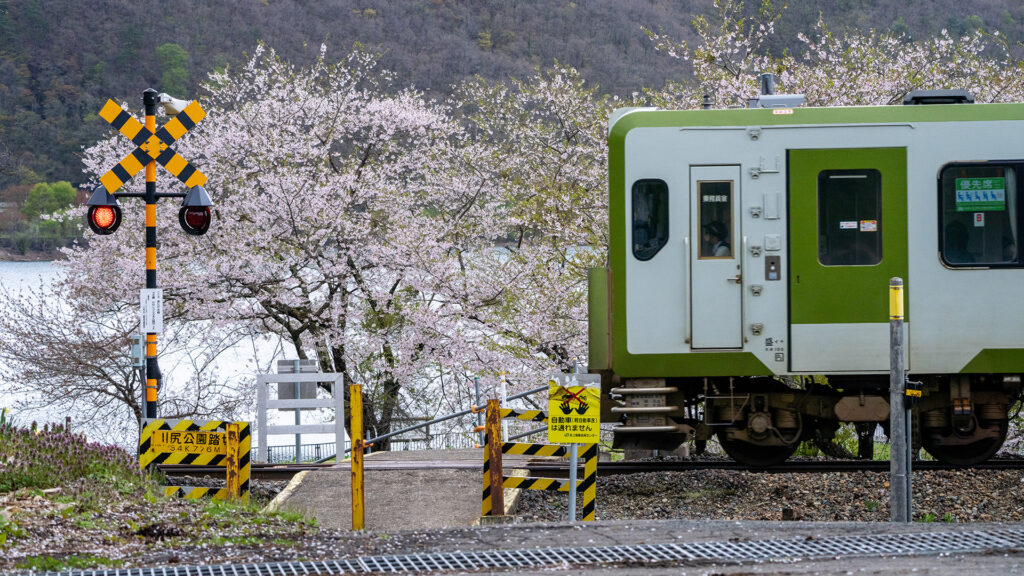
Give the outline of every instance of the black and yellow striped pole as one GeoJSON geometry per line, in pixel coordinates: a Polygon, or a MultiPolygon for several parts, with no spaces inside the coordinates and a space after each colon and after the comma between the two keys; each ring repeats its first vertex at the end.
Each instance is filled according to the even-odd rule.
{"type": "MultiPolygon", "coordinates": [[[[145,167],[145,241],[146,289],[157,289],[156,252],[157,248],[156,215],[156,160],[152,159],[145,167]]],[[[157,351],[157,333],[146,333],[146,418],[156,418],[158,394],[162,378],[158,364],[157,351]]],[[[156,132],[155,114],[158,101],[158,93],[152,89],[147,89],[143,94],[145,113],[145,127],[152,133],[156,132]]],[[[151,138],[145,146],[158,146],[157,141],[151,138]]],[[[152,150],[146,150],[153,157],[152,150]]]]}
{"type": "Polygon", "coordinates": [[[584,462],[584,476],[581,485],[583,494],[581,519],[584,521],[594,521],[596,514],[596,473],[598,457],[598,444],[590,444],[586,446],[583,454],[584,462]]]}

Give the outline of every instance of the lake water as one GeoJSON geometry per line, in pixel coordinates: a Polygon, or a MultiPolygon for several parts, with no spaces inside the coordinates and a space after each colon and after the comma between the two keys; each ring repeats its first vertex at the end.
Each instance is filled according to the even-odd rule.
{"type": "MultiPolygon", "coordinates": [[[[260,365],[264,367],[270,366],[275,357],[284,354],[294,358],[294,349],[289,346],[283,346],[278,338],[267,340],[246,339],[224,353],[214,367],[219,377],[254,381],[260,365]]],[[[51,283],[59,278],[60,270],[51,262],[0,262],[0,287],[9,289],[28,288],[42,283],[51,283]]],[[[44,422],[63,422],[65,415],[46,410],[30,411],[21,410],[14,414],[16,421],[22,423],[33,421],[44,422]]],[[[174,379],[175,367],[182,366],[182,373],[188,373],[188,359],[163,353],[160,358],[160,363],[165,380],[174,379]]],[[[14,405],[23,394],[12,395],[0,391],[0,409],[14,405]]],[[[317,435],[305,435],[302,443],[312,443],[333,441],[333,436],[317,435]]],[[[295,443],[292,435],[269,438],[269,445],[285,445],[295,443]]],[[[290,423],[293,417],[291,413],[279,413],[271,412],[271,422],[290,423]]],[[[303,422],[323,422],[331,415],[303,413],[303,422]]],[[[90,437],[105,441],[116,441],[117,439],[95,430],[84,430],[90,437]]],[[[255,421],[255,398],[252,398],[249,413],[243,417],[251,421],[255,421]]],[[[8,369],[0,360],[0,375],[7,375],[8,369]]]]}

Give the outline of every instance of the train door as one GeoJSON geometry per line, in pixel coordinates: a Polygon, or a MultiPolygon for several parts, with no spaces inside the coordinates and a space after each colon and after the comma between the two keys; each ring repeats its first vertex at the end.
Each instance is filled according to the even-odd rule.
{"type": "Polygon", "coordinates": [[[742,279],[741,260],[742,238],[739,227],[740,193],[740,166],[693,166],[690,171],[691,207],[690,253],[691,285],[691,347],[702,349],[726,349],[742,347],[742,279]]]}
{"type": "Polygon", "coordinates": [[[788,152],[790,282],[790,369],[797,372],[889,371],[888,286],[891,277],[907,278],[907,175],[905,147],[861,149],[792,150],[788,152]]]}

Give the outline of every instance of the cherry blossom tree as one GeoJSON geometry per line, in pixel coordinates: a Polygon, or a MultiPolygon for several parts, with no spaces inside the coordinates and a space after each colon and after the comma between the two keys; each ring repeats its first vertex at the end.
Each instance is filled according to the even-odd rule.
{"type": "MultiPolygon", "coordinates": [[[[412,89],[389,91],[391,79],[366,52],[355,51],[336,64],[328,63],[325,48],[310,66],[296,67],[280,60],[272,50],[260,47],[245,69],[210,76],[207,119],[177,145],[178,150],[208,174],[218,216],[209,235],[195,239],[174,232],[170,210],[161,211],[160,281],[172,312],[188,320],[282,335],[304,357],[315,357],[324,370],[342,372],[346,383],[363,383],[369,391],[365,419],[371,434],[387,432],[402,403],[422,406],[439,384],[468,383],[473,375],[507,371],[514,382],[539,382],[552,369],[582,357],[585,328],[585,267],[602,258],[605,230],[603,130],[607,99],[598,99],[573,70],[559,68],[510,87],[472,83],[463,92],[476,100],[459,123],[449,107],[426,101],[412,89]]],[[[127,286],[140,270],[136,260],[142,237],[138,232],[98,238],[87,247],[71,251],[68,265],[76,287],[98,301],[116,302],[118,292],[99,288],[98,264],[119,270],[104,282],[127,286]]],[[[113,136],[86,151],[86,166],[94,175],[129,152],[125,142],[113,136]]],[[[168,177],[160,175],[159,189],[176,186],[168,177]]],[[[461,396],[459,386],[446,395],[461,396]]],[[[129,182],[128,192],[142,185],[129,182]]]]}
{"type": "Polygon", "coordinates": [[[754,18],[743,18],[743,4],[734,0],[715,0],[715,19],[699,17],[692,22],[699,40],[694,48],[660,31],[645,30],[658,51],[691,64],[695,76],[693,85],[671,84],[661,91],[649,91],[650,98],[657,105],[694,108],[707,93],[717,106],[742,105],[759,93],[759,73],[774,72],[787,93],[806,94],[808,106],[888,105],[900,103],[908,92],[919,89],[961,88],[970,91],[979,102],[1019,101],[1024,95],[1024,61],[1017,57],[1008,41],[997,32],[975,31],[961,38],[954,38],[944,29],[937,38],[911,42],[905,35],[884,31],[833,33],[821,18],[811,35],[798,35],[803,47],[798,54],[772,55],[763,48],[782,12],[765,0],[754,18]]]}
{"type": "MultiPolygon", "coordinates": [[[[144,412],[138,371],[133,369],[129,352],[131,335],[139,332],[136,308],[95,308],[89,300],[76,299],[70,292],[71,283],[60,281],[53,284],[42,281],[37,285],[20,289],[0,288],[0,363],[6,369],[0,376],[0,390],[18,399],[17,410],[40,415],[64,414],[71,417],[76,427],[90,430],[90,434],[109,441],[133,444],[137,442],[138,424],[144,412]]],[[[221,331],[215,334],[197,325],[172,321],[164,334],[164,356],[175,358],[177,371],[185,377],[164,390],[162,417],[237,418],[252,385],[243,380],[219,375],[214,366],[220,353],[238,340],[236,336],[221,331]]]]}

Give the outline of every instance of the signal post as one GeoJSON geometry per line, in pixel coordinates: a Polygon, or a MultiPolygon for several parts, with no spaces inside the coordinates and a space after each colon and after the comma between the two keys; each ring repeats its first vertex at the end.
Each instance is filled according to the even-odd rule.
{"type": "Polygon", "coordinates": [[[136,145],[136,149],[100,178],[101,185],[95,189],[88,203],[88,224],[95,233],[105,235],[113,233],[120,225],[122,213],[117,198],[140,197],[145,201],[145,262],[146,268],[145,289],[140,292],[141,329],[145,334],[146,378],[145,393],[146,419],[157,418],[157,401],[162,379],[157,358],[157,339],[162,327],[162,294],[157,284],[156,263],[157,240],[156,221],[156,204],[160,198],[184,198],[179,213],[179,224],[188,235],[202,235],[208,230],[211,220],[211,200],[203,187],[207,177],[169,147],[207,115],[196,101],[187,104],[157,131],[155,115],[158,104],[164,103],[169,112],[181,102],[148,88],[143,94],[145,125],[110,99],[100,112],[100,116],[136,145]],[[158,162],[189,189],[187,193],[174,192],[158,193],[156,187],[156,166],[158,162]],[[145,193],[118,192],[123,184],[145,167],[145,193]]]}

